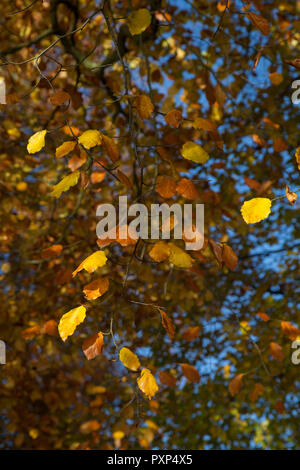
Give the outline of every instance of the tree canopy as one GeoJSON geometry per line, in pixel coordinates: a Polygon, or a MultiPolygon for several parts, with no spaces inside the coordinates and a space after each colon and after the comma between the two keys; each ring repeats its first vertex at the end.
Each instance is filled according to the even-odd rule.
{"type": "Polygon", "coordinates": [[[79,0],[1,0],[0,73],[6,101],[1,103],[0,146],[1,293],[0,338],[6,345],[6,365],[0,365],[1,404],[0,448],[49,449],[234,449],[253,448],[286,449],[299,447],[299,367],[291,362],[292,342],[299,337],[299,205],[297,199],[300,163],[299,106],[290,100],[299,76],[299,0],[271,0],[97,0],[86,2],[79,0]],[[117,230],[114,241],[97,239],[97,206],[109,203],[117,207],[119,196],[128,196],[128,204],[205,204],[205,236],[202,250],[186,251],[184,240],[160,240],[135,238],[128,228],[125,240],[117,230]]]}

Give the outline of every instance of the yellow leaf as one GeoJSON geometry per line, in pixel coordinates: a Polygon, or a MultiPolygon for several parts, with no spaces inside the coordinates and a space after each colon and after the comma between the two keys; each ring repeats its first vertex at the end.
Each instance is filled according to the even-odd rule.
{"type": "Polygon", "coordinates": [[[16,188],[17,190],[23,192],[21,191],[26,191],[28,187],[27,183],[23,181],[21,182],[19,182],[16,186],[16,188]]]}
{"type": "Polygon", "coordinates": [[[169,245],[164,241],[160,241],[156,243],[155,244],[149,253],[149,255],[154,261],[159,262],[166,260],[169,256],[171,252],[169,245]]]}
{"type": "Polygon", "coordinates": [[[172,243],[169,243],[169,245],[171,252],[169,259],[171,263],[178,267],[185,268],[190,268],[192,265],[193,260],[192,259],[186,252],[172,243]]]}
{"type": "Polygon", "coordinates": [[[71,152],[75,147],[76,146],[76,142],[74,141],[68,141],[64,143],[56,149],[56,158],[61,158],[65,156],[71,152]]]}
{"type": "Polygon", "coordinates": [[[248,224],[256,223],[261,221],[268,217],[271,211],[271,200],[267,198],[254,198],[244,202],[241,211],[242,216],[245,222],[248,224]]]}
{"type": "Polygon", "coordinates": [[[75,171],[75,172],[68,175],[64,178],[57,184],[54,186],[52,191],[50,194],[52,197],[59,198],[63,192],[67,191],[69,188],[77,184],[80,175],[80,171],[75,171]]]}
{"type": "Polygon", "coordinates": [[[77,326],[83,322],[86,316],[86,309],[84,306],[80,306],[71,310],[62,316],[59,323],[58,328],[59,334],[64,342],[69,336],[73,334],[77,326]]]}
{"type": "Polygon", "coordinates": [[[133,371],[137,371],[138,370],[140,366],[140,362],[138,356],[125,347],[124,347],[120,350],[119,357],[120,361],[122,362],[124,366],[133,371]]]}
{"type": "Polygon", "coordinates": [[[137,96],[134,102],[135,105],[137,109],[137,111],[141,119],[145,119],[149,117],[152,113],[154,109],[154,107],[150,99],[147,95],[141,95],[137,96]]]}
{"type": "Polygon", "coordinates": [[[186,159],[199,163],[204,164],[209,158],[209,156],[207,152],[199,145],[191,141],[187,141],[183,146],[181,150],[182,156],[186,159]]]}
{"type": "Polygon", "coordinates": [[[98,267],[102,267],[106,264],[107,258],[104,251],[100,250],[98,250],[85,259],[72,274],[74,278],[78,272],[84,269],[88,272],[91,273],[95,271],[98,267]]]}
{"type": "Polygon", "coordinates": [[[143,8],[132,12],[129,16],[128,19],[128,27],[131,34],[134,35],[140,34],[148,28],[148,27],[151,23],[151,15],[150,13],[147,9],[143,8]]]}
{"type": "Polygon", "coordinates": [[[102,137],[99,131],[97,130],[86,130],[78,139],[79,144],[83,145],[86,149],[89,149],[98,145],[101,145],[102,141],[102,137]]]}
{"type": "Polygon", "coordinates": [[[155,395],[158,390],[158,386],[155,378],[150,371],[150,370],[143,368],[145,369],[142,369],[140,377],[137,380],[138,385],[141,391],[143,391],[148,398],[150,399],[155,395]]]}
{"type": "Polygon", "coordinates": [[[33,153],[39,152],[45,145],[45,136],[47,132],[47,130],[43,130],[37,132],[30,137],[28,142],[27,149],[28,153],[32,154],[33,153]]]}
{"type": "Polygon", "coordinates": [[[34,428],[33,428],[29,430],[29,434],[32,439],[37,439],[38,435],[39,437],[39,433],[38,429],[34,428]]]}

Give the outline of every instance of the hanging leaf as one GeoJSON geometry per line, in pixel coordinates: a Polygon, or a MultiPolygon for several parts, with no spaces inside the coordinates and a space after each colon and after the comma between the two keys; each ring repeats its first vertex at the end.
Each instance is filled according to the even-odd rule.
{"type": "Polygon", "coordinates": [[[170,262],[171,263],[178,267],[183,268],[189,268],[192,266],[193,260],[190,255],[189,255],[183,250],[176,245],[172,243],[169,243],[170,250],[170,254],[169,258],[170,262]]]}
{"type": "Polygon", "coordinates": [[[294,192],[290,192],[289,186],[287,184],[286,187],[286,195],[287,199],[291,205],[294,205],[297,199],[297,194],[294,192]]]}
{"type": "Polygon", "coordinates": [[[233,250],[229,245],[223,244],[222,257],[222,259],[225,264],[230,270],[234,270],[236,267],[238,263],[238,258],[236,254],[233,250]]]}
{"type": "Polygon", "coordinates": [[[204,164],[209,158],[209,156],[207,152],[199,145],[193,142],[189,141],[182,146],[181,153],[184,158],[192,161],[198,163],[204,164]]]}
{"type": "Polygon", "coordinates": [[[258,316],[265,322],[269,321],[271,318],[265,313],[260,312],[256,314],[258,315],[256,316],[258,316]]]}
{"type": "Polygon", "coordinates": [[[108,277],[104,277],[93,281],[84,287],[83,291],[88,300],[93,300],[98,298],[104,294],[105,293],[106,293],[109,287],[109,279],[108,277]]]}
{"type": "Polygon", "coordinates": [[[166,260],[170,255],[171,251],[169,246],[167,242],[163,241],[158,241],[160,242],[155,243],[153,247],[149,253],[149,256],[155,261],[160,262],[166,260]]]}
{"type": "Polygon", "coordinates": [[[252,12],[248,12],[246,15],[248,19],[252,22],[254,26],[258,28],[262,34],[266,36],[270,34],[270,25],[268,21],[262,16],[252,12]]]}
{"type": "Polygon", "coordinates": [[[73,277],[75,277],[78,272],[84,269],[88,272],[90,273],[94,272],[97,268],[104,266],[106,264],[107,258],[104,252],[100,250],[95,252],[89,256],[80,264],[76,270],[72,273],[73,277]]]}
{"type": "Polygon", "coordinates": [[[69,188],[77,184],[80,175],[80,171],[76,171],[76,172],[70,174],[64,178],[57,184],[53,186],[53,190],[50,194],[52,197],[59,198],[63,192],[67,192],[69,188]]]}
{"type": "Polygon", "coordinates": [[[63,341],[66,341],[67,338],[73,334],[77,326],[83,322],[86,316],[86,309],[84,306],[80,306],[71,310],[62,316],[59,323],[58,328],[59,334],[63,341]]]}
{"type": "Polygon", "coordinates": [[[241,211],[242,216],[244,220],[247,224],[251,224],[259,222],[265,219],[270,215],[271,211],[271,207],[272,201],[267,198],[254,198],[244,202],[241,211]]]}
{"type": "Polygon", "coordinates": [[[186,178],[182,178],[177,184],[176,189],[177,193],[182,195],[185,198],[190,200],[194,200],[200,197],[198,190],[192,181],[186,178]]]}
{"type": "Polygon", "coordinates": [[[161,196],[164,198],[170,198],[175,195],[176,189],[176,182],[172,177],[166,176],[158,176],[157,181],[155,188],[156,192],[161,196]]]}
{"type": "Polygon", "coordinates": [[[184,340],[187,341],[192,341],[199,337],[200,331],[200,327],[198,326],[194,326],[196,327],[191,327],[186,330],[183,335],[184,340]]]}
{"type": "Polygon", "coordinates": [[[77,143],[74,141],[66,141],[68,142],[64,142],[62,145],[57,148],[56,149],[56,158],[61,158],[69,154],[75,147],[77,143]]]}
{"type": "Polygon", "coordinates": [[[285,321],[282,321],[281,323],[281,327],[284,334],[288,336],[291,341],[293,341],[297,339],[300,334],[300,330],[289,322],[285,321]]]}
{"type": "Polygon", "coordinates": [[[132,12],[127,19],[129,31],[130,31],[131,35],[137,35],[142,33],[143,32],[150,26],[152,18],[150,13],[147,9],[143,8],[132,12]]]}
{"type": "Polygon", "coordinates": [[[193,121],[193,127],[196,129],[202,129],[206,131],[213,131],[217,129],[217,125],[212,121],[208,119],[199,117],[193,121]]]}
{"type": "Polygon", "coordinates": [[[43,130],[37,132],[30,137],[28,141],[27,148],[28,153],[30,154],[39,152],[45,145],[45,136],[47,132],[47,130],[43,130]]]}
{"type": "Polygon", "coordinates": [[[179,128],[180,125],[183,119],[181,111],[175,109],[170,111],[166,114],[165,119],[166,123],[170,125],[172,127],[179,128]]]}
{"type": "Polygon", "coordinates": [[[133,371],[137,371],[140,367],[140,362],[138,356],[125,347],[124,347],[120,350],[119,357],[119,358],[123,365],[129,369],[133,371]]]}
{"type": "Polygon", "coordinates": [[[272,356],[275,360],[282,361],[284,360],[284,352],[281,346],[278,344],[274,342],[271,342],[270,345],[270,352],[272,356]]]}
{"type": "Polygon", "coordinates": [[[165,312],[161,309],[159,309],[159,311],[161,315],[161,319],[163,327],[165,328],[171,340],[174,338],[175,333],[175,329],[172,321],[165,312]]]}
{"type": "Polygon", "coordinates": [[[114,162],[118,161],[120,157],[118,148],[114,141],[110,138],[102,134],[102,143],[105,150],[112,162],[114,162]]]}
{"type": "Polygon", "coordinates": [[[85,340],[82,345],[82,349],[87,359],[90,360],[96,357],[101,354],[104,346],[104,340],[102,332],[98,332],[85,340]]]}
{"type": "Polygon", "coordinates": [[[78,143],[82,145],[84,148],[89,149],[102,144],[102,137],[99,131],[97,130],[86,130],[78,139],[78,143]]]}
{"type": "Polygon", "coordinates": [[[138,386],[142,392],[144,392],[146,396],[150,399],[157,393],[158,389],[159,389],[155,378],[150,371],[150,370],[143,368],[140,376],[137,380],[138,386]]]}
{"type": "Polygon", "coordinates": [[[165,371],[160,371],[159,374],[159,379],[162,384],[167,386],[169,387],[176,388],[177,382],[175,377],[169,373],[165,371]]]}
{"type": "Polygon", "coordinates": [[[191,382],[195,383],[199,383],[200,381],[200,376],[196,368],[195,367],[188,364],[182,363],[181,366],[182,372],[185,377],[191,382]]]}
{"type": "Polygon", "coordinates": [[[147,95],[140,95],[135,98],[135,99],[134,103],[136,107],[138,113],[141,119],[146,119],[151,116],[154,110],[154,107],[151,100],[150,99],[147,95]]]}
{"type": "Polygon", "coordinates": [[[242,382],[243,376],[245,374],[239,374],[232,379],[229,384],[229,391],[232,396],[236,395],[240,390],[242,386],[242,382]]]}

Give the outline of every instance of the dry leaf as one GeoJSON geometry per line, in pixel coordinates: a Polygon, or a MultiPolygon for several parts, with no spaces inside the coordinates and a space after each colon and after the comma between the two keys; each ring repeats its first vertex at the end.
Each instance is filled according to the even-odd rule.
{"type": "Polygon", "coordinates": [[[190,381],[194,383],[199,383],[200,381],[200,376],[196,368],[195,367],[188,364],[182,363],[181,366],[182,372],[185,377],[190,381]]]}
{"type": "Polygon", "coordinates": [[[180,125],[183,119],[181,111],[175,109],[170,111],[166,114],[165,118],[166,123],[173,127],[178,128],[179,128],[180,125]]]}
{"type": "Polygon", "coordinates": [[[166,176],[158,176],[157,181],[155,188],[156,192],[161,196],[164,198],[170,198],[175,195],[176,189],[176,182],[172,177],[166,176]]]}
{"type": "Polygon", "coordinates": [[[200,333],[200,327],[198,326],[194,326],[196,327],[191,327],[186,330],[183,335],[184,340],[187,341],[192,341],[197,338],[199,337],[200,333]]]}
{"type": "Polygon", "coordinates": [[[229,384],[229,391],[232,396],[236,395],[240,390],[242,386],[242,382],[243,376],[245,374],[239,374],[232,379],[229,384]]]}
{"type": "Polygon", "coordinates": [[[106,293],[109,287],[109,279],[108,277],[104,277],[93,281],[84,287],[83,291],[85,295],[88,300],[94,300],[106,293]]]}
{"type": "Polygon", "coordinates": [[[165,312],[161,309],[159,309],[159,311],[161,315],[161,319],[163,327],[165,328],[171,340],[174,338],[175,333],[175,329],[172,321],[165,312]]]}
{"type": "Polygon", "coordinates": [[[286,185],[286,195],[287,199],[291,205],[294,205],[297,199],[297,194],[294,192],[290,192],[290,189],[288,185],[286,185]]]}
{"type": "Polygon", "coordinates": [[[278,344],[274,342],[271,342],[270,345],[270,352],[272,356],[275,360],[282,361],[284,360],[284,352],[281,346],[278,344]]]}
{"type": "Polygon", "coordinates": [[[104,340],[103,335],[100,331],[85,340],[82,345],[82,349],[87,359],[90,360],[96,357],[101,354],[104,346],[104,340]]]}

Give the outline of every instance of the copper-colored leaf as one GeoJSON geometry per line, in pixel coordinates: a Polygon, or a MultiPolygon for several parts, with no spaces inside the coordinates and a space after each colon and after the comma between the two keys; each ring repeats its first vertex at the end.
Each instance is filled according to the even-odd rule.
{"type": "Polygon", "coordinates": [[[59,90],[50,96],[50,101],[53,106],[60,106],[64,103],[71,100],[71,96],[66,92],[62,90],[59,90]]]}
{"type": "Polygon", "coordinates": [[[103,335],[100,331],[85,340],[82,345],[82,349],[87,359],[90,360],[96,357],[101,354],[104,346],[104,342],[103,335]]]}
{"type": "Polygon", "coordinates": [[[200,327],[198,326],[194,326],[196,327],[191,327],[186,330],[183,335],[184,340],[187,341],[192,341],[197,338],[199,337],[200,331],[200,327]]]}
{"type": "Polygon", "coordinates": [[[157,178],[157,182],[155,187],[156,193],[157,191],[161,197],[165,198],[170,198],[175,195],[176,189],[176,182],[172,177],[166,176],[160,176],[157,178]]]}
{"type": "Polygon", "coordinates": [[[261,384],[257,383],[256,383],[253,390],[252,391],[250,395],[250,398],[251,402],[256,402],[259,397],[263,392],[263,386],[261,384]]]}
{"type": "Polygon", "coordinates": [[[262,34],[266,36],[269,35],[270,31],[270,25],[268,21],[262,16],[252,12],[248,12],[246,15],[248,18],[253,24],[255,26],[259,29],[262,34]]]}
{"type": "Polygon", "coordinates": [[[42,250],[41,258],[43,259],[52,258],[59,256],[63,248],[63,246],[59,244],[55,245],[53,245],[48,248],[42,250]]]}
{"type": "Polygon", "coordinates": [[[154,245],[149,253],[149,256],[155,261],[160,262],[166,260],[170,255],[171,251],[169,246],[167,242],[163,241],[158,241],[158,242],[154,244],[154,245]]]}
{"type": "Polygon", "coordinates": [[[167,332],[170,339],[174,339],[173,338],[175,334],[175,329],[172,321],[166,313],[161,309],[159,309],[159,311],[161,315],[161,319],[163,327],[165,328],[167,332]]]}
{"type": "Polygon", "coordinates": [[[297,194],[295,192],[291,192],[289,187],[290,186],[286,185],[286,196],[288,200],[291,205],[294,205],[297,199],[297,194]]]}
{"type": "Polygon", "coordinates": [[[289,337],[290,340],[293,341],[299,336],[300,336],[300,330],[289,322],[285,321],[282,321],[281,323],[281,327],[284,334],[289,337]]]}
{"type": "Polygon", "coordinates": [[[224,244],[223,246],[222,257],[223,261],[227,267],[231,270],[234,270],[236,267],[238,263],[238,258],[236,254],[233,250],[229,245],[224,244]]]}
{"type": "Polygon", "coordinates": [[[257,315],[258,316],[265,322],[269,321],[271,318],[267,314],[262,312],[258,312],[257,315]]]}
{"type": "Polygon", "coordinates": [[[236,395],[240,390],[242,386],[242,382],[243,376],[245,374],[239,374],[236,376],[230,381],[229,386],[229,391],[232,396],[236,395]]]}
{"type": "Polygon", "coordinates": [[[200,381],[200,376],[196,368],[195,367],[185,363],[182,363],[181,366],[182,372],[185,377],[190,381],[194,383],[199,383],[200,381]]]}
{"type": "Polygon", "coordinates": [[[181,194],[184,198],[188,199],[193,200],[197,199],[199,197],[199,193],[196,187],[192,181],[186,178],[182,178],[177,184],[176,189],[177,193],[181,194]]]}
{"type": "Polygon", "coordinates": [[[117,171],[117,175],[121,182],[128,188],[132,188],[132,183],[128,177],[122,171],[118,169],[117,171]]]}
{"type": "Polygon", "coordinates": [[[180,125],[183,119],[181,111],[175,109],[170,111],[166,114],[165,119],[166,123],[173,127],[178,128],[180,125]]]}
{"type": "Polygon", "coordinates": [[[176,384],[177,382],[175,377],[169,373],[165,371],[160,371],[159,374],[159,378],[161,383],[169,387],[176,388],[176,384]]]}
{"type": "Polygon", "coordinates": [[[112,161],[113,162],[115,162],[119,160],[119,151],[117,146],[113,140],[113,139],[110,138],[104,135],[102,135],[102,144],[107,154],[112,161]]]}
{"type": "Polygon", "coordinates": [[[272,356],[275,360],[282,361],[284,360],[284,352],[281,346],[278,344],[274,342],[271,342],[270,345],[270,352],[272,356]]]}
{"type": "Polygon", "coordinates": [[[106,293],[109,287],[109,279],[108,277],[104,277],[93,281],[87,285],[85,286],[83,290],[88,300],[92,300],[96,299],[106,293]]]}

